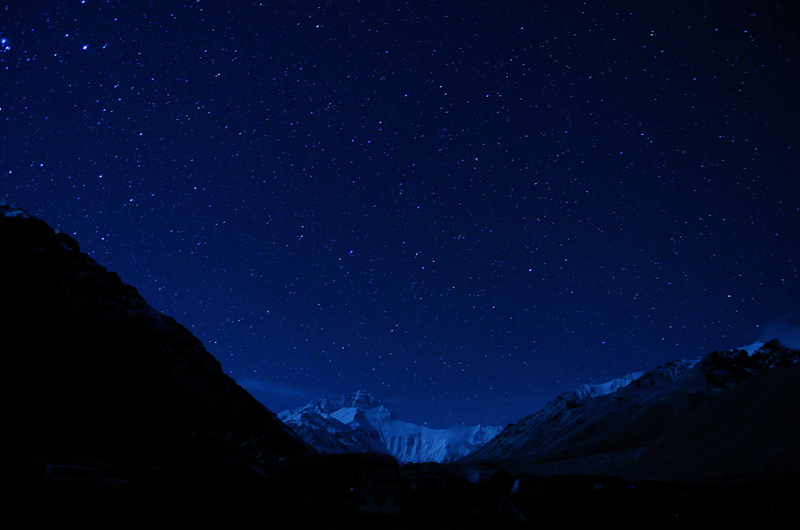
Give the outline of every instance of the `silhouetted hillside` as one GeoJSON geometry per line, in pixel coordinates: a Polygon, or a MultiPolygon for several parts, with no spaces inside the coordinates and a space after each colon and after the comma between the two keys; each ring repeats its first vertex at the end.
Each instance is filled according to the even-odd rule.
{"type": "Polygon", "coordinates": [[[151,458],[160,461],[189,451],[179,440],[197,439],[201,432],[206,439],[232,432],[237,439],[259,438],[262,457],[308,450],[305,445],[268,410],[223,372],[219,363],[186,328],[152,308],[133,288],[80,251],[77,241],[19,210],[3,204],[0,208],[0,290],[2,294],[2,403],[5,434],[3,444],[7,448],[45,454],[82,454],[122,461],[151,458]]]}

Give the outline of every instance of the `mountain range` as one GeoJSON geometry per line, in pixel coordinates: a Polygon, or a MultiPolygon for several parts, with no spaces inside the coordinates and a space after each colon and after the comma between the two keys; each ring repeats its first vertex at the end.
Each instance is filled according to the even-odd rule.
{"type": "Polygon", "coordinates": [[[515,470],[548,476],[555,474],[595,474],[620,476],[632,479],[656,479],[665,480],[696,479],[735,474],[761,474],[773,471],[800,471],[800,381],[800,350],[790,349],[776,339],[729,351],[715,351],[698,360],[677,360],[635,377],[623,378],[623,384],[612,382],[607,385],[618,390],[594,397],[580,389],[560,395],[540,410],[507,427],[495,438],[463,459],[462,463],[478,467],[503,465],[515,470]]]}
{"type": "Polygon", "coordinates": [[[438,462],[450,462],[465,456],[484,444],[501,431],[501,427],[481,426],[458,426],[447,429],[433,429],[400,420],[379,401],[365,391],[358,392],[338,398],[323,398],[312,402],[301,408],[282,412],[277,416],[294,430],[304,441],[319,451],[331,453],[374,452],[394,455],[400,463],[438,462]]]}
{"type": "Polygon", "coordinates": [[[4,455],[17,451],[49,456],[46,460],[79,454],[125,465],[177,463],[191,468],[201,453],[214,461],[222,450],[239,454],[244,446],[259,465],[268,466],[287,456],[318,450],[329,452],[367,451],[393,454],[402,462],[451,462],[470,469],[504,468],[547,476],[557,474],[601,474],[637,479],[675,480],[782,472],[800,473],[800,352],[773,340],[734,350],[712,352],[701,359],[673,361],[648,372],[631,374],[601,385],[586,385],[561,395],[540,410],[505,428],[476,426],[437,430],[399,420],[382,404],[363,390],[337,399],[321,399],[277,417],[225,374],[219,363],[185,327],[151,307],[136,290],[82,252],[76,240],[0,200],[0,278],[3,368],[0,372],[0,397],[6,435],[0,446],[4,455]]]}

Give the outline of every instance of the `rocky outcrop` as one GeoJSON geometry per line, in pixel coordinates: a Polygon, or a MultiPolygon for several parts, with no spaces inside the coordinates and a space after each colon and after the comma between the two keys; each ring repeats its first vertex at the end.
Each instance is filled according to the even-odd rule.
{"type": "Polygon", "coordinates": [[[776,338],[765,343],[750,356],[744,349],[736,349],[729,351],[714,351],[704,358],[698,368],[704,372],[706,380],[718,387],[729,388],[751,377],[755,374],[763,370],[774,367],[788,367],[797,361],[800,350],[793,350],[780,343],[776,338]]]}

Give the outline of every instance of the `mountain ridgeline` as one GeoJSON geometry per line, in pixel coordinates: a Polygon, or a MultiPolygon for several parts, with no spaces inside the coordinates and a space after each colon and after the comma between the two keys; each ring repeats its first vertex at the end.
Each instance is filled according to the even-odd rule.
{"type": "Polygon", "coordinates": [[[632,374],[602,385],[585,386],[561,395],[540,410],[503,429],[479,426],[437,430],[399,420],[381,403],[363,391],[336,399],[322,399],[277,417],[221,371],[220,364],[186,328],[151,307],[135,289],[82,252],[76,240],[0,200],[0,278],[3,368],[0,377],[5,432],[2,449],[45,455],[83,454],[125,465],[196,461],[199,453],[219,456],[219,448],[248,447],[264,468],[292,455],[318,451],[391,453],[402,463],[445,462],[473,470],[503,467],[544,476],[560,474],[601,474],[636,479],[673,480],[780,471],[800,473],[800,352],[773,340],[741,349],[714,352],[699,360],[677,360],[647,372],[632,374]],[[207,442],[197,443],[198,433],[205,433],[207,442]]]}
{"type": "Polygon", "coordinates": [[[131,286],[84,254],[74,239],[20,210],[2,202],[0,209],[0,292],[3,296],[2,313],[2,404],[5,430],[4,447],[46,455],[65,454],[89,455],[122,464],[146,460],[169,461],[172,457],[188,459],[199,432],[210,438],[232,434],[237,437],[256,440],[263,461],[310,449],[273,414],[223,372],[218,361],[208,353],[199,340],[183,326],[151,307],[131,286]]]}
{"type": "Polygon", "coordinates": [[[743,349],[713,352],[699,360],[677,360],[643,374],[610,393],[588,398],[581,390],[563,394],[537,412],[509,426],[494,439],[465,458],[463,462],[473,465],[501,464],[518,470],[545,476],[556,474],[591,474],[620,476],[632,479],[659,479],[663,480],[696,479],[736,474],[753,475],[778,471],[800,473],[800,396],[796,390],[800,385],[800,350],[788,348],[775,339],[743,349]]]}

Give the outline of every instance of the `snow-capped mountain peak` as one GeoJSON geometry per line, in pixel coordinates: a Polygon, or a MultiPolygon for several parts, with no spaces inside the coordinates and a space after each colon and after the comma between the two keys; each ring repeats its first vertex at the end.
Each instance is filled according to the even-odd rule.
{"type": "Polygon", "coordinates": [[[751,356],[762,347],[765,343],[766,342],[762,341],[759,340],[747,346],[740,348],[748,353],[748,356],[751,356]]]}
{"type": "Polygon", "coordinates": [[[501,427],[463,426],[446,429],[434,429],[401,421],[381,402],[364,390],[338,398],[322,398],[294,411],[285,411],[277,416],[297,432],[305,441],[320,451],[331,452],[376,452],[394,455],[401,462],[446,462],[465,456],[488,441],[501,431],[501,427]]]}

